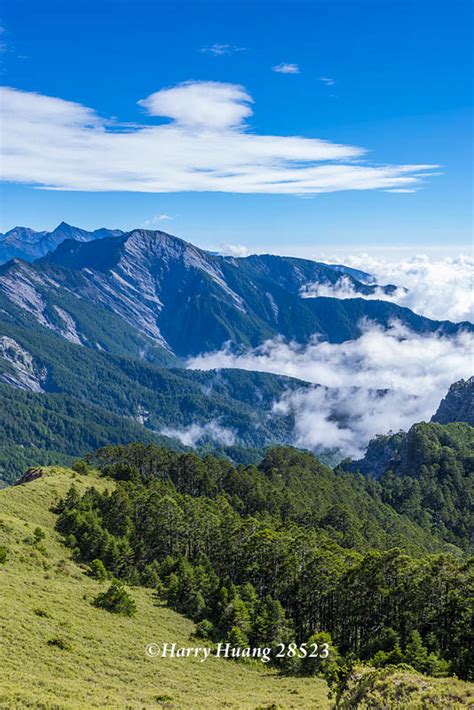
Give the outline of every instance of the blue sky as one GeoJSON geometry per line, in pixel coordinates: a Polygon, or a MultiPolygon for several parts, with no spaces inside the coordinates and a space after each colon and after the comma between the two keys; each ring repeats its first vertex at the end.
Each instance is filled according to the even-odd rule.
{"type": "Polygon", "coordinates": [[[3,84],[18,91],[7,94],[7,117],[3,129],[7,155],[0,228],[4,230],[20,224],[48,230],[62,220],[90,229],[104,225],[126,229],[141,226],[166,230],[210,249],[225,243],[298,254],[318,249],[358,249],[408,247],[414,251],[443,247],[457,251],[469,247],[472,228],[471,64],[470,51],[471,3],[457,0],[356,0],[181,2],[108,0],[52,1],[4,0],[1,8],[3,84]],[[322,147],[314,139],[327,140],[334,155],[318,154],[322,147]],[[313,139],[307,143],[281,143],[280,137],[313,139]],[[154,128],[171,126],[170,140],[154,128]],[[320,179],[320,166],[330,168],[331,176],[320,179]],[[161,157],[168,147],[173,154],[166,164],[161,157]],[[238,156],[241,150],[246,153],[243,169],[238,156]],[[302,187],[286,189],[295,178],[302,187]],[[330,191],[314,192],[315,183],[330,191]],[[399,173],[396,166],[416,166],[399,173]]]}

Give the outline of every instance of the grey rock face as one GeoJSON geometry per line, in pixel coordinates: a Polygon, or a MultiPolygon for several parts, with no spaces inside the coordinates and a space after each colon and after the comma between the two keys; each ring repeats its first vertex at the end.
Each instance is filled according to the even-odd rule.
{"type": "Polygon", "coordinates": [[[461,380],[453,384],[450,388],[446,396],[441,402],[436,413],[432,416],[432,421],[444,424],[452,422],[466,422],[474,426],[474,375],[467,380],[461,380]]]}
{"type": "Polygon", "coordinates": [[[308,284],[333,285],[340,279],[340,272],[325,264],[297,258],[264,255],[236,258],[212,254],[167,233],[140,229],[118,236],[90,240],[73,228],[67,228],[74,231],[75,237],[62,242],[55,251],[31,264],[20,261],[12,261],[0,268],[0,290],[10,301],[35,317],[37,322],[60,333],[72,342],[87,344],[88,337],[84,328],[85,308],[89,309],[87,319],[101,320],[90,309],[105,309],[154,345],[182,358],[220,349],[227,344],[234,348],[259,346],[268,339],[279,337],[305,344],[316,334],[331,342],[338,343],[359,337],[364,318],[386,327],[395,319],[416,332],[454,333],[464,328],[473,330],[473,325],[433,321],[384,300],[366,300],[363,296],[372,294],[375,287],[346,274],[356,298],[342,299],[327,297],[302,298],[301,293],[308,284]]]}

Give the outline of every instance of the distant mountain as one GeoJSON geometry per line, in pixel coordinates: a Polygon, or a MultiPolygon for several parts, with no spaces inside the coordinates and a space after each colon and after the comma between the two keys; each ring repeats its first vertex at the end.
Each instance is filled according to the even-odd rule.
{"type": "Polygon", "coordinates": [[[52,232],[42,231],[36,231],[26,227],[17,226],[4,234],[0,234],[0,265],[14,258],[20,258],[26,261],[32,261],[56,249],[64,240],[69,239],[84,242],[124,234],[121,230],[98,229],[91,232],[61,222],[52,232]]]}
{"type": "Polygon", "coordinates": [[[350,267],[344,265],[336,264],[329,264],[330,268],[342,275],[349,275],[353,277],[362,283],[370,285],[376,284],[376,279],[370,274],[361,270],[350,267]]]}
{"type": "MultiPolygon", "coordinates": [[[[61,440],[63,446],[69,433],[85,446],[87,426],[97,432],[97,408],[121,419],[120,427],[114,418],[96,440],[112,441],[131,436],[125,420],[145,429],[148,436],[167,436],[182,445],[212,446],[232,455],[242,446],[257,449],[278,443],[292,443],[295,424],[293,415],[276,414],[272,406],[291,389],[310,387],[309,383],[269,374],[236,370],[202,372],[185,370],[182,360],[189,356],[222,348],[256,347],[269,338],[281,337],[306,344],[315,334],[333,343],[359,337],[361,320],[368,319],[386,328],[394,318],[418,332],[456,333],[463,328],[473,330],[473,325],[433,321],[386,301],[364,299],[302,298],[300,293],[309,283],[333,284],[340,273],[324,264],[294,258],[265,255],[242,258],[215,256],[167,233],[138,230],[125,234],[86,241],[83,232],[62,226],[76,238],[63,241],[55,251],[31,264],[16,258],[0,267],[0,383],[37,395],[25,420],[39,423],[28,445],[47,451],[55,441],[47,412],[57,421],[66,406],[77,425],[70,424],[61,440]],[[84,421],[80,422],[81,405],[84,409],[84,421]]],[[[347,274],[356,293],[372,294],[374,287],[347,274]]],[[[0,438],[15,446],[15,437],[7,438],[8,422],[0,416],[0,438]]],[[[5,411],[15,411],[10,399],[5,411]]]]}
{"type": "Polygon", "coordinates": [[[432,417],[432,421],[444,424],[451,422],[467,422],[474,426],[474,376],[466,380],[461,380],[453,384],[450,388],[446,396],[440,404],[437,411],[432,417]]]}
{"type": "MultiPolygon", "coordinates": [[[[52,253],[28,266],[20,262],[11,262],[0,269],[0,289],[10,301],[31,313],[41,324],[66,332],[65,326],[58,325],[58,316],[64,322],[72,317],[71,329],[80,316],[81,306],[99,306],[124,320],[136,333],[181,358],[219,349],[229,342],[232,347],[255,347],[276,336],[305,343],[316,334],[332,342],[343,342],[361,335],[361,321],[368,319],[385,327],[394,319],[418,332],[456,333],[460,328],[473,329],[473,325],[434,321],[415,314],[410,310],[382,300],[321,298],[301,298],[300,291],[310,284],[335,284],[340,274],[327,265],[307,260],[266,255],[237,258],[213,255],[164,232],[136,230],[124,235],[84,243],[70,240],[65,241],[52,253]],[[74,315],[69,309],[74,301],[74,315]],[[54,310],[47,306],[54,301],[54,310]]],[[[355,292],[364,295],[373,293],[375,286],[365,284],[348,275],[355,292]]]]}

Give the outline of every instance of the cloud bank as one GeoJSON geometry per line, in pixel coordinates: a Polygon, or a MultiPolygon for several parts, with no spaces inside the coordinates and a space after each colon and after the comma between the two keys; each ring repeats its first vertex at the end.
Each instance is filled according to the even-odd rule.
{"type": "Polygon", "coordinates": [[[374,165],[364,160],[365,149],[312,138],[265,135],[252,132],[248,123],[252,113],[253,99],[241,85],[215,82],[187,82],[154,93],[138,102],[150,118],[146,123],[121,125],[115,120],[101,117],[92,109],[70,101],[6,87],[0,89],[2,148],[2,176],[5,180],[58,190],[151,192],[210,191],[307,195],[344,190],[414,189],[435,165],[374,165]]]}
{"type": "Polygon", "coordinates": [[[342,277],[334,284],[308,284],[301,290],[301,296],[307,298],[321,296],[341,298],[351,298],[358,297],[387,300],[409,308],[417,313],[435,319],[447,319],[455,322],[474,321],[474,259],[466,255],[434,260],[424,254],[396,262],[361,254],[362,255],[342,257],[343,264],[369,272],[374,275],[379,284],[394,284],[400,287],[389,296],[383,294],[382,290],[376,290],[373,295],[363,296],[356,294],[352,285],[347,277],[342,277]]]}
{"type": "Polygon", "coordinates": [[[360,338],[340,344],[332,344],[314,339],[306,347],[275,338],[256,349],[233,355],[229,349],[192,358],[188,362],[188,367],[197,369],[238,368],[283,374],[324,386],[331,389],[318,388],[302,389],[288,393],[274,405],[275,412],[294,413],[296,422],[294,437],[295,445],[316,450],[336,448],[345,456],[356,458],[362,454],[369,440],[376,435],[408,428],[415,422],[430,419],[452,382],[472,375],[472,356],[474,341],[472,334],[461,333],[454,337],[442,337],[436,334],[425,335],[415,333],[395,322],[388,330],[367,322],[360,338]]]}

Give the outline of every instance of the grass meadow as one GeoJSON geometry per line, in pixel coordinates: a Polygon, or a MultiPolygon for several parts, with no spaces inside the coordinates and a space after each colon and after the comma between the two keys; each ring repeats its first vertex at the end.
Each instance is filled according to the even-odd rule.
{"type": "Polygon", "coordinates": [[[100,489],[113,486],[111,482],[91,476],[83,477],[61,468],[51,468],[41,478],[26,484],[0,490],[0,545],[7,548],[7,560],[0,568],[1,603],[0,608],[0,707],[4,710],[16,708],[41,708],[48,710],[59,708],[99,708],[103,710],[125,708],[187,708],[195,710],[228,708],[257,709],[314,708],[320,710],[330,707],[327,684],[319,678],[285,678],[267,670],[262,662],[254,661],[252,665],[211,657],[204,664],[198,659],[147,658],[145,648],[147,643],[173,641],[186,646],[200,643],[191,639],[195,625],[178,614],[154,603],[151,590],[136,587],[129,590],[137,605],[137,614],[132,618],[120,617],[92,606],[91,601],[107,584],[93,580],[73,561],[54,530],[55,516],[50,507],[66,493],[73,480],[80,492],[92,484],[100,489]],[[44,539],[34,542],[34,531],[38,527],[45,533],[44,539]]]}

